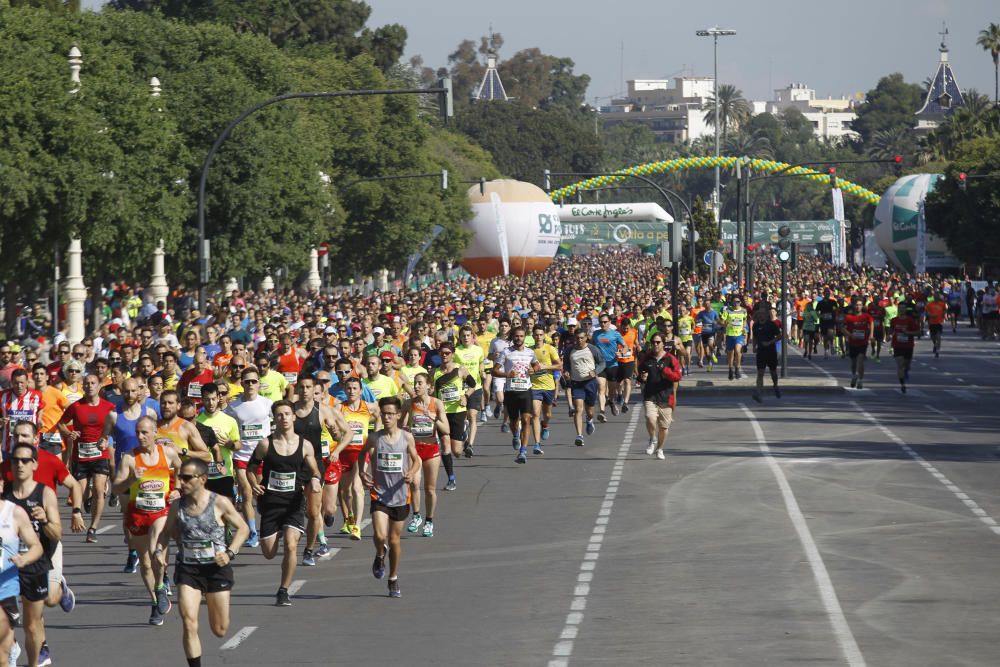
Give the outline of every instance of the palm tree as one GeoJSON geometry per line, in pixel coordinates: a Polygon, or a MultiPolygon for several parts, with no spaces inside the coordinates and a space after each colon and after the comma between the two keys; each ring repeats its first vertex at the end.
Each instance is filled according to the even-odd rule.
{"type": "Polygon", "coordinates": [[[991,54],[995,70],[995,104],[1000,107],[1000,24],[990,23],[988,27],[980,32],[976,43],[991,54]]]}
{"type": "Polygon", "coordinates": [[[982,118],[991,110],[992,106],[987,95],[983,95],[973,87],[963,93],[963,107],[978,118],[982,118]]]}
{"type": "MultiPolygon", "coordinates": [[[[720,84],[718,88],[718,109],[722,136],[724,140],[729,129],[736,129],[751,117],[751,107],[748,101],[742,96],[742,91],[731,84],[720,84]]],[[[714,127],[716,123],[715,112],[715,99],[714,95],[707,98],[703,106],[706,111],[704,119],[707,124],[714,127]]]]}
{"type": "Polygon", "coordinates": [[[901,126],[894,126],[889,128],[876,131],[872,136],[866,151],[870,158],[878,160],[891,160],[897,155],[911,154],[913,146],[912,129],[901,126]]]}
{"type": "Polygon", "coordinates": [[[727,138],[724,147],[724,154],[732,156],[744,156],[754,158],[773,159],[774,155],[773,148],[768,138],[759,130],[752,132],[742,129],[735,134],[727,138]]]}

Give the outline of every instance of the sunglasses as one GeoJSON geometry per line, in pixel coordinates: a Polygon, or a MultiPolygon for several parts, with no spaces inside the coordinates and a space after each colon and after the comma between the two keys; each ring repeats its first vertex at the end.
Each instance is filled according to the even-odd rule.
{"type": "Polygon", "coordinates": [[[188,482],[202,476],[199,474],[190,474],[182,473],[178,475],[179,480],[184,482],[188,482]]]}
{"type": "Polygon", "coordinates": [[[259,380],[255,379],[244,379],[242,380],[243,384],[251,384],[251,385],[255,384],[259,384],[259,380]]]}
{"type": "Polygon", "coordinates": [[[349,370],[337,370],[336,369],[335,374],[340,375],[348,375],[352,372],[349,370]]]}
{"type": "Polygon", "coordinates": [[[36,460],[32,457],[12,457],[12,462],[23,465],[28,465],[36,460]]]}

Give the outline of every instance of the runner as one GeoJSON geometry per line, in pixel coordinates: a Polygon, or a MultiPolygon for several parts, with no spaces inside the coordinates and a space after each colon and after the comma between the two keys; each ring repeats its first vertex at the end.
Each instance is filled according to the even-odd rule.
{"type": "Polygon", "coordinates": [[[209,491],[224,497],[236,503],[236,481],[233,460],[233,452],[241,447],[239,425],[233,417],[225,413],[221,401],[218,383],[208,382],[201,386],[200,391],[203,410],[196,417],[197,423],[212,430],[215,434],[216,446],[213,452],[213,461],[207,465],[205,488],[209,491]]]}
{"type": "MultiPolygon", "coordinates": [[[[16,653],[11,653],[15,643],[13,625],[17,617],[17,598],[20,592],[20,569],[25,568],[42,558],[44,552],[28,514],[20,507],[14,503],[0,498],[0,581],[0,605],[6,613],[0,613],[0,655],[12,656],[10,661],[16,664],[16,657],[20,654],[19,646],[16,653]]],[[[5,484],[0,480],[0,494],[3,490],[5,484]]],[[[37,665],[37,654],[33,659],[37,665]]]]}
{"type": "Polygon", "coordinates": [[[947,308],[944,295],[945,294],[938,292],[932,301],[927,302],[925,309],[930,335],[933,345],[933,351],[935,358],[939,358],[944,324],[947,313],[947,308]]]}
{"type": "MultiPolygon", "coordinates": [[[[421,473],[410,485],[413,516],[407,527],[408,532],[415,533],[423,523],[422,536],[427,537],[434,537],[434,515],[437,503],[436,484],[439,467],[441,443],[450,437],[450,425],[444,405],[441,400],[430,395],[431,386],[429,376],[425,373],[419,373],[414,380],[415,396],[408,401],[403,410],[408,429],[414,438],[416,451],[421,461],[421,473]],[[424,495],[426,499],[426,518],[421,516],[421,508],[420,477],[422,477],[424,495]]],[[[454,491],[454,481],[450,479],[448,483],[454,491]]]]}
{"type": "Polygon", "coordinates": [[[330,456],[332,462],[336,457],[341,473],[339,488],[340,503],[344,516],[344,523],[340,533],[347,534],[353,540],[360,540],[364,497],[363,485],[359,473],[359,455],[366,443],[373,418],[377,429],[378,422],[377,411],[374,403],[362,400],[361,381],[355,377],[347,377],[341,381],[346,399],[339,406],[347,427],[346,431],[342,434],[335,449],[330,456]]]}
{"type": "Polygon", "coordinates": [[[178,393],[182,397],[190,398],[199,408],[202,404],[201,392],[204,385],[214,381],[214,377],[207,354],[204,348],[199,346],[193,351],[193,363],[182,375],[177,386],[178,393]]]}
{"type": "Polygon", "coordinates": [[[769,369],[772,381],[775,397],[780,399],[781,393],[778,385],[779,379],[777,370],[778,356],[778,344],[782,338],[782,330],[775,321],[775,312],[768,302],[759,302],[763,305],[754,309],[752,336],[755,346],[755,358],[757,371],[756,388],[752,398],[759,403],[762,402],[763,383],[765,371],[769,369]]]}
{"type": "Polygon", "coordinates": [[[500,356],[510,345],[510,339],[511,325],[509,320],[503,319],[498,324],[499,332],[490,344],[488,358],[491,364],[492,384],[492,395],[496,401],[495,406],[492,410],[488,404],[485,411],[488,417],[501,417],[501,432],[506,433],[508,429],[508,417],[504,408],[504,390],[507,382],[504,378],[492,373],[500,356]]]}
{"type": "MultiPolygon", "coordinates": [[[[730,306],[723,312],[722,321],[725,333],[725,346],[730,380],[742,378],[742,352],[746,342],[747,318],[747,313],[736,296],[730,296],[730,306]]],[[[670,339],[664,338],[665,345],[670,339]]],[[[669,349],[669,345],[665,346],[669,349]]]]}
{"type": "Polygon", "coordinates": [[[871,314],[862,310],[862,300],[859,296],[852,301],[851,312],[845,316],[844,320],[848,343],[852,376],[851,383],[852,388],[863,389],[863,384],[865,369],[865,360],[869,342],[874,333],[874,320],[871,314]]]}
{"type": "MultiPolygon", "coordinates": [[[[544,453],[539,442],[550,439],[549,425],[556,400],[556,384],[554,372],[562,368],[557,350],[550,344],[545,342],[545,330],[543,324],[536,324],[533,329],[534,346],[533,350],[539,369],[531,374],[532,411],[533,415],[532,426],[535,442],[532,453],[539,456],[544,453]]],[[[615,395],[609,398],[614,402],[618,402],[619,398],[615,395]]]]}
{"type": "Polygon", "coordinates": [[[272,426],[271,413],[272,401],[259,395],[260,377],[256,368],[252,366],[242,369],[240,378],[243,391],[237,399],[229,403],[224,412],[236,420],[240,433],[240,448],[233,453],[238,489],[238,497],[242,499],[242,510],[251,532],[246,544],[250,548],[258,547],[259,542],[252,490],[248,474],[249,461],[258,444],[271,433],[272,426]]]}
{"type": "MultiPolygon", "coordinates": [[[[602,313],[599,318],[600,329],[593,333],[592,343],[602,352],[605,363],[605,369],[598,377],[598,398],[599,406],[598,421],[602,423],[606,422],[605,410],[608,396],[616,396],[618,386],[617,351],[620,346],[624,346],[625,342],[620,333],[611,329],[611,323],[610,314],[602,313]]],[[[611,414],[616,416],[619,412],[618,405],[612,400],[611,405],[611,414]]]]}
{"type": "Polygon", "coordinates": [[[597,399],[597,379],[604,368],[604,356],[598,348],[589,342],[587,332],[578,330],[575,335],[575,346],[568,350],[563,359],[563,370],[568,379],[574,410],[573,415],[576,429],[575,446],[585,446],[583,434],[585,429],[588,436],[595,432],[594,416],[597,399]]]}
{"type": "Polygon", "coordinates": [[[682,370],[684,375],[690,374],[690,368],[692,352],[695,322],[691,314],[691,310],[684,304],[679,304],[678,309],[677,334],[683,346],[680,349],[680,360],[682,364],[682,370]]]}
{"type": "MultiPolygon", "coordinates": [[[[42,556],[32,564],[18,570],[26,649],[31,666],[52,664],[46,640],[43,614],[47,601],[52,595],[50,588],[55,553],[62,536],[62,529],[57,498],[54,490],[32,479],[38,464],[38,451],[30,443],[16,443],[11,452],[11,463],[14,475],[13,483],[3,489],[3,499],[21,507],[27,514],[43,549],[42,556]]],[[[61,588],[60,593],[66,595],[66,610],[70,612],[75,605],[75,597],[70,589],[58,580],[54,583],[61,588]]]]}
{"type": "Polygon", "coordinates": [[[822,340],[824,351],[824,359],[827,359],[831,353],[835,354],[834,343],[835,336],[837,332],[836,325],[836,317],[838,309],[838,305],[836,301],[833,297],[830,289],[825,289],[821,300],[816,307],[820,320],[820,335],[822,340]]]}
{"type": "Polygon", "coordinates": [[[190,458],[196,458],[207,463],[214,460],[213,455],[203,440],[196,426],[182,418],[179,413],[180,407],[179,396],[177,390],[165,390],[160,399],[160,418],[158,422],[157,443],[161,445],[174,448],[183,460],[190,458]]]}
{"type": "Polygon", "coordinates": [[[540,370],[540,366],[532,350],[525,348],[525,329],[518,325],[511,331],[512,345],[500,353],[492,371],[495,377],[507,378],[504,390],[504,406],[512,427],[512,445],[518,453],[514,461],[520,464],[526,463],[527,448],[521,439],[523,434],[526,442],[530,437],[533,418],[530,372],[540,370]]]}
{"type": "Polygon", "coordinates": [[[902,393],[906,394],[906,384],[909,380],[909,373],[915,345],[914,339],[919,333],[919,326],[916,309],[911,306],[901,308],[902,313],[893,318],[890,324],[892,340],[893,355],[895,359],[897,368],[897,376],[902,393]]]}
{"type": "Polygon", "coordinates": [[[168,592],[163,579],[157,579],[153,569],[152,556],[165,522],[170,504],[180,496],[174,488],[174,475],[181,465],[180,457],[173,447],[164,447],[156,442],[157,422],[149,416],[138,417],[135,425],[138,447],[123,455],[113,486],[113,492],[117,494],[129,493],[129,500],[125,512],[126,534],[129,548],[138,553],[141,577],[152,601],[149,625],[163,625],[163,618],[171,608],[168,592]]]}
{"type": "Polygon", "coordinates": [[[449,438],[442,443],[442,460],[448,479],[445,490],[455,490],[456,484],[453,460],[465,453],[468,458],[474,454],[466,449],[467,403],[474,390],[474,382],[467,369],[456,363],[453,343],[445,341],[439,345],[438,350],[443,363],[432,374],[433,395],[442,402],[449,425],[449,438]]]}
{"type": "Polygon", "coordinates": [[[475,383],[471,393],[467,392],[466,412],[468,424],[463,452],[468,459],[474,455],[476,438],[478,430],[478,416],[484,405],[483,382],[485,371],[485,354],[470,326],[466,325],[461,327],[459,334],[460,344],[455,349],[453,360],[467,371],[468,375],[475,383]]]}
{"type": "Polygon", "coordinates": [[[91,512],[91,518],[86,537],[87,543],[97,543],[96,535],[104,509],[108,481],[112,473],[111,464],[111,449],[107,440],[102,437],[108,415],[115,411],[113,404],[101,398],[99,378],[91,373],[85,377],[83,383],[83,397],[66,408],[60,420],[58,428],[70,452],[73,463],[73,474],[84,489],[84,508],[91,512]]]}
{"type": "Polygon", "coordinates": [[[15,441],[13,429],[16,424],[21,421],[27,421],[37,426],[40,422],[44,405],[41,394],[36,390],[28,388],[28,375],[24,369],[18,368],[11,373],[11,388],[0,393],[0,417],[3,421],[3,441],[2,445],[3,455],[8,454],[15,441]]]}
{"type": "Polygon", "coordinates": [[[820,316],[815,307],[815,303],[811,301],[805,305],[803,313],[803,322],[802,326],[804,346],[804,357],[811,360],[818,350],[820,322],[820,316]]]}
{"type": "Polygon", "coordinates": [[[59,457],[63,457],[63,447],[61,434],[58,427],[60,418],[70,403],[60,391],[48,383],[48,375],[44,365],[36,362],[31,368],[31,376],[35,389],[41,395],[42,407],[40,426],[40,448],[59,457]]]}
{"type": "Polygon", "coordinates": [[[870,340],[871,353],[876,363],[881,363],[880,355],[883,342],[885,338],[884,317],[885,319],[885,305],[886,301],[877,299],[877,296],[870,299],[865,311],[872,317],[873,323],[873,331],[870,340]]]}
{"type": "Polygon", "coordinates": [[[707,372],[712,372],[714,365],[718,361],[715,343],[721,319],[719,312],[709,306],[697,315],[696,324],[701,326],[701,341],[702,351],[699,361],[699,367],[703,366],[705,360],[707,359],[707,372]]]}
{"type": "Polygon", "coordinates": [[[421,466],[421,460],[416,450],[413,436],[399,427],[402,414],[402,403],[397,396],[380,398],[379,409],[384,428],[376,431],[369,437],[359,459],[362,463],[360,473],[366,487],[371,489],[371,512],[373,531],[373,540],[376,553],[372,569],[373,575],[379,580],[385,576],[385,556],[388,551],[389,563],[388,589],[390,598],[401,598],[398,573],[402,551],[400,537],[405,520],[409,512],[409,486],[416,478],[421,466]],[[374,469],[370,475],[368,469],[371,464],[369,453],[374,461],[374,469]]]}
{"type": "Polygon", "coordinates": [[[665,460],[664,448],[673,418],[673,411],[676,404],[676,387],[682,377],[681,367],[676,356],[665,349],[666,340],[663,334],[655,333],[650,341],[653,349],[646,353],[638,363],[638,377],[642,387],[646,427],[649,438],[646,454],[661,460],[665,460]]]}
{"type": "Polygon", "coordinates": [[[281,567],[281,581],[276,596],[276,606],[292,606],[288,588],[292,582],[297,562],[297,546],[300,538],[306,531],[304,499],[304,474],[308,474],[311,492],[318,495],[321,491],[321,478],[311,446],[299,435],[295,433],[295,409],[291,401],[281,400],[273,404],[272,411],[275,427],[274,433],[258,442],[249,462],[247,473],[253,493],[257,498],[260,511],[260,545],[264,559],[271,560],[277,555],[280,540],[284,542],[284,552],[281,567]],[[261,472],[258,476],[258,464],[261,472]]]}
{"type": "Polygon", "coordinates": [[[202,460],[190,459],[182,464],[178,478],[179,487],[183,494],[178,502],[172,504],[154,550],[157,579],[162,578],[166,567],[165,551],[171,539],[176,540],[177,550],[174,578],[178,588],[178,601],[183,628],[182,644],[189,667],[201,667],[202,649],[199,634],[199,613],[203,595],[207,604],[209,625],[214,635],[222,638],[228,630],[230,619],[230,598],[235,579],[231,565],[249,534],[249,528],[230,500],[207,489],[208,467],[202,460]],[[231,535],[228,545],[226,540],[227,528],[231,535]]]}

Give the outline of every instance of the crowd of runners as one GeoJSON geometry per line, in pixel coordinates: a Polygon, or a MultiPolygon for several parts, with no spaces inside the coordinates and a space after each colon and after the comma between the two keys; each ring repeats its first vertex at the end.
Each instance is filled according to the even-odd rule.
{"type": "Polygon", "coordinates": [[[76,599],[63,573],[60,494],[68,496],[70,528],[90,544],[100,540],[102,523],[121,522],[123,571],[138,574],[149,597],[151,625],[163,625],[176,601],[188,665],[202,664],[197,615],[204,597],[211,631],[221,638],[229,628],[229,598],[235,584],[232,562],[249,549],[281,562],[275,605],[291,606],[290,587],[297,565],[313,566],[329,552],[332,533],[359,541],[369,523],[375,552],[371,574],[387,581],[388,596],[400,597],[401,532],[433,538],[443,498],[461,484],[461,460],[474,458],[481,429],[494,428],[509,435],[515,467],[542,457],[551,442],[584,448],[600,425],[641,406],[648,434],[647,455],[662,461],[682,379],[699,368],[723,382],[743,379],[744,352],[751,352],[758,373],[747,389],[760,402],[769,371],[774,395],[781,398],[777,367],[782,342],[832,371],[838,358],[853,387],[863,388],[866,359],[880,362],[884,351],[894,356],[901,391],[905,392],[916,340],[929,334],[932,354],[940,354],[946,332],[968,321],[984,338],[1000,335],[996,289],[938,276],[915,279],[885,270],[834,267],[804,256],[791,282],[783,323],[776,260],[760,257],[755,294],[689,276],[679,288],[678,321],[673,321],[666,277],[656,258],[623,251],[596,255],[560,258],[546,271],[521,278],[455,278],[415,291],[367,294],[233,293],[200,313],[181,289],[166,303],[148,304],[134,288],[117,286],[103,300],[104,323],[80,343],[36,338],[0,344],[0,414],[3,420],[0,585],[0,652],[18,660],[14,628],[20,624],[29,666],[51,664],[42,615],[48,606],[72,612],[76,599]],[[572,419],[572,432],[553,435],[552,415],[563,408],[572,419]]]}

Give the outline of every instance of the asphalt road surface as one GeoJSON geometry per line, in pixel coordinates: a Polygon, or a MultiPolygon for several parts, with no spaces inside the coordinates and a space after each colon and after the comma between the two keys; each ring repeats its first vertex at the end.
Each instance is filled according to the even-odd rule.
{"type": "MultiPolygon", "coordinates": [[[[745,390],[686,392],[683,385],[666,462],[646,457],[641,409],[611,419],[581,448],[574,447],[565,405],[560,403],[545,453],[520,466],[495,420],[481,430],[475,459],[457,463],[458,491],[442,494],[433,539],[404,534],[400,600],[387,598],[386,584],[371,577],[372,548],[368,529],[362,542],[332,536],[333,557],[297,571],[291,608],[273,607],[280,566],[245,548],[237,561],[230,634],[220,640],[210,635],[202,614],[204,665],[805,665],[1000,665],[1000,496],[997,459],[1000,344],[978,340],[966,326],[958,335],[947,334],[940,359],[932,357],[927,340],[919,342],[908,395],[899,394],[891,357],[869,365],[864,391],[794,392],[756,404],[745,390]]],[[[54,665],[185,665],[176,608],[162,627],[148,626],[149,604],[138,576],[122,574],[125,553],[117,511],[111,511],[98,545],[84,545],[82,535],[67,536],[65,572],[79,599],[76,612],[46,611],[54,665]]],[[[832,377],[845,386],[850,378],[846,359],[808,362],[792,352],[787,383],[832,377]]]]}

